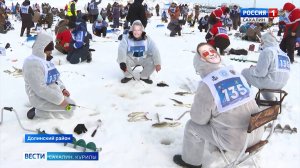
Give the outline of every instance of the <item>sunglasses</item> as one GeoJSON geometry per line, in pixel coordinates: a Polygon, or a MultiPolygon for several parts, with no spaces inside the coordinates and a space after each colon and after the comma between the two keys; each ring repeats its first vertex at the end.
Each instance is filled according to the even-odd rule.
{"type": "Polygon", "coordinates": [[[216,54],[217,53],[216,50],[215,50],[211,48],[210,50],[209,48],[209,51],[204,50],[201,54],[203,57],[206,57],[210,55],[211,54],[216,54]]]}

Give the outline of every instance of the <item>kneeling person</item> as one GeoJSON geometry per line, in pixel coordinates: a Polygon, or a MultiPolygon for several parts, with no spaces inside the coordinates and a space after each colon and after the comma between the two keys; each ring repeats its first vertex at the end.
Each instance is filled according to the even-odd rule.
{"type": "Polygon", "coordinates": [[[40,33],[37,37],[32,50],[32,55],[26,58],[23,65],[23,75],[25,83],[26,92],[28,96],[30,104],[34,107],[28,111],[27,116],[30,120],[35,116],[43,118],[70,118],[73,114],[73,109],[67,109],[69,104],[74,104],[74,102],[69,98],[70,94],[65,88],[65,87],[60,79],[60,74],[51,61],[46,61],[46,56],[49,56],[54,48],[54,44],[50,35],[44,33],[40,33]]]}
{"type": "Polygon", "coordinates": [[[117,61],[119,64],[121,69],[124,73],[125,77],[121,81],[121,83],[126,83],[131,80],[134,76],[131,67],[140,65],[144,68],[141,72],[140,79],[148,84],[152,84],[154,82],[150,79],[150,75],[156,70],[158,72],[161,68],[161,63],[160,54],[153,40],[147,36],[145,32],[144,33],[144,28],[140,20],[134,21],[128,34],[124,36],[122,40],[119,45],[118,52],[118,57],[117,61]]]}
{"type": "Polygon", "coordinates": [[[101,37],[101,33],[103,37],[106,37],[106,33],[108,25],[106,21],[101,18],[98,18],[93,24],[92,28],[93,30],[93,34],[97,36],[101,37]]]}

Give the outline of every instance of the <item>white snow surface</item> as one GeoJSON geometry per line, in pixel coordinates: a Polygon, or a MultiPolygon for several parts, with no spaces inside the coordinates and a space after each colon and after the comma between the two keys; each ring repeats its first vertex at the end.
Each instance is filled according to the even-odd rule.
{"type": "MultiPolygon", "coordinates": [[[[64,120],[60,119],[51,119],[47,120],[41,119],[27,120],[26,113],[30,107],[28,107],[29,102],[26,94],[24,81],[22,77],[15,77],[3,72],[7,70],[13,70],[13,66],[21,69],[24,59],[31,54],[31,47],[32,43],[24,42],[26,38],[19,36],[21,23],[9,18],[16,29],[5,34],[0,34],[0,47],[4,47],[8,41],[12,47],[6,51],[6,56],[0,56],[0,108],[11,105],[17,111],[23,125],[27,128],[35,129],[40,128],[48,133],[55,133],[54,128],[59,127],[66,133],[73,133],[73,129],[77,124],[82,123],[86,125],[88,132],[80,135],[73,134],[78,139],[84,138],[87,142],[95,142],[98,147],[102,147],[98,161],[64,161],[24,160],[24,152],[77,152],[78,150],[58,144],[24,143],[24,135],[30,132],[23,131],[19,126],[15,116],[12,112],[4,111],[3,122],[0,126],[0,168],[33,167],[51,168],[55,167],[90,168],[98,167],[105,168],[142,168],[162,168],[179,167],[172,162],[173,155],[181,153],[184,128],[185,123],[191,118],[188,114],[180,121],[181,125],[173,128],[152,128],[152,124],[157,123],[156,113],[158,113],[162,122],[165,117],[177,118],[189,108],[174,106],[170,98],[174,98],[190,105],[193,101],[194,94],[183,96],[173,95],[179,91],[186,91],[189,87],[193,92],[201,78],[194,72],[193,61],[194,51],[198,43],[205,42],[205,32],[200,33],[196,26],[192,28],[184,27],[182,36],[172,38],[166,35],[167,31],[166,26],[157,28],[157,24],[162,24],[159,17],[154,16],[149,21],[146,32],[156,43],[161,55],[162,63],[162,70],[158,73],[154,72],[151,77],[154,82],[151,86],[140,81],[131,81],[126,84],[121,84],[120,79],[124,77],[116,61],[119,42],[114,41],[118,36],[114,34],[108,34],[109,39],[94,37],[91,47],[96,50],[93,54],[91,63],[81,63],[73,66],[66,61],[66,56],[57,51],[53,51],[53,60],[61,74],[61,78],[77,104],[88,108],[76,108],[73,118],[64,120]],[[153,121],[127,122],[127,115],[132,112],[149,112],[148,116],[153,121]],[[93,139],[90,135],[96,127],[98,118],[104,122],[93,139]],[[170,87],[157,87],[156,84],[162,81],[166,82],[170,87]],[[170,145],[162,145],[162,141],[170,142],[170,145]],[[91,116],[89,115],[98,113],[100,114],[91,116]]],[[[259,165],[263,168],[296,168],[300,166],[300,133],[293,134],[285,133],[275,133],[268,144],[256,158],[259,165]]],[[[283,103],[283,110],[278,119],[278,123],[284,126],[288,124],[292,127],[300,128],[300,68],[299,63],[293,63],[291,67],[291,74],[288,83],[283,89],[289,93],[283,103]]],[[[205,153],[203,167],[222,168],[225,164],[218,151],[211,154],[205,153]]],[[[254,63],[243,63],[230,60],[233,56],[222,56],[223,61],[228,65],[233,65],[238,72],[254,63]]],[[[237,39],[230,35],[231,44],[229,48],[242,48],[247,49],[251,42],[244,41],[237,39]]],[[[248,59],[257,60],[259,53],[249,52],[248,59]]],[[[240,166],[244,168],[253,167],[252,162],[249,161],[240,166]]],[[[135,75],[139,75],[141,68],[136,68],[135,75]]],[[[50,2],[61,6],[59,0],[50,2]]],[[[88,23],[88,30],[91,31],[91,24],[88,23]]],[[[299,62],[299,56],[295,56],[295,60],[299,62]]],[[[254,93],[258,90],[253,88],[254,93]]],[[[255,43],[257,49],[259,44],[255,43]]]]}

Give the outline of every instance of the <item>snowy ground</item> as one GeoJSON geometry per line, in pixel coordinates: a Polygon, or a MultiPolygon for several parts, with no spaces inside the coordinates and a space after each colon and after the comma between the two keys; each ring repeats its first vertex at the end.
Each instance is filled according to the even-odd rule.
{"type": "MultiPolygon", "coordinates": [[[[170,98],[174,98],[188,104],[192,103],[194,95],[178,96],[173,93],[180,91],[194,90],[201,78],[195,74],[192,62],[197,43],[204,42],[205,33],[201,33],[195,28],[185,28],[181,37],[169,38],[166,34],[166,26],[157,28],[156,24],[161,24],[159,18],[153,17],[146,29],[147,34],[155,40],[162,58],[162,70],[158,73],[154,72],[152,77],[154,84],[150,85],[137,81],[131,81],[126,84],[121,84],[120,80],[123,76],[116,61],[118,44],[114,39],[116,35],[108,34],[112,39],[102,39],[96,36],[90,47],[97,50],[93,54],[93,59],[91,63],[83,63],[76,65],[72,65],[66,62],[65,56],[55,51],[53,52],[54,62],[61,73],[61,77],[71,94],[71,98],[79,105],[94,109],[101,114],[90,116],[96,112],[82,108],[76,109],[74,118],[67,120],[61,120],[57,119],[45,120],[40,119],[28,120],[26,116],[28,101],[24,86],[24,81],[22,77],[15,77],[2,71],[14,69],[12,67],[22,68],[23,61],[31,52],[30,43],[24,43],[26,37],[19,37],[21,23],[12,21],[16,30],[8,32],[6,35],[0,34],[0,46],[4,47],[8,41],[12,48],[7,50],[6,56],[0,56],[0,107],[11,106],[16,109],[24,126],[32,129],[40,128],[49,133],[55,133],[54,128],[59,127],[66,133],[72,133],[75,126],[79,123],[84,123],[89,131],[82,135],[73,135],[78,139],[83,138],[88,142],[92,141],[104,149],[99,153],[99,161],[90,161],[86,162],[80,161],[30,161],[22,159],[24,152],[76,152],[73,148],[65,147],[60,144],[24,144],[24,136],[27,132],[21,130],[14,114],[5,111],[3,123],[0,127],[0,168],[21,167],[37,167],[41,165],[46,168],[63,166],[76,168],[83,167],[103,167],[107,168],[130,167],[134,168],[147,167],[160,168],[177,167],[172,161],[173,155],[181,153],[184,125],[189,118],[188,114],[180,121],[181,125],[174,128],[154,128],[150,126],[157,122],[156,113],[160,115],[161,122],[166,117],[176,118],[189,108],[174,106],[170,98]],[[148,116],[153,121],[127,122],[129,112],[149,112],[148,116]],[[93,139],[90,135],[96,127],[98,118],[102,120],[103,124],[93,139]],[[155,84],[164,80],[170,87],[159,88],[155,84]],[[160,142],[170,142],[170,145],[164,145],[160,142]]],[[[283,167],[296,168],[300,166],[300,134],[286,134],[275,133],[270,142],[257,158],[259,165],[264,168],[279,168],[283,167]]],[[[300,108],[299,104],[300,94],[300,67],[298,62],[291,66],[291,74],[289,82],[284,89],[289,93],[283,104],[283,111],[278,120],[281,125],[288,124],[292,127],[300,128],[300,108]]],[[[205,155],[204,167],[222,167],[224,163],[219,152],[205,155]]],[[[243,63],[229,60],[233,56],[221,57],[227,65],[233,65],[238,72],[254,63],[243,63]]],[[[231,36],[231,48],[248,48],[250,42],[242,41],[231,36]]],[[[249,52],[248,59],[257,60],[259,53],[249,52]]],[[[251,167],[251,162],[246,162],[242,167],[251,167]]],[[[139,74],[140,69],[136,68],[135,75],[139,74]]],[[[92,25],[88,24],[88,28],[90,31],[92,25]]],[[[296,61],[300,61],[296,55],[296,61]]]]}

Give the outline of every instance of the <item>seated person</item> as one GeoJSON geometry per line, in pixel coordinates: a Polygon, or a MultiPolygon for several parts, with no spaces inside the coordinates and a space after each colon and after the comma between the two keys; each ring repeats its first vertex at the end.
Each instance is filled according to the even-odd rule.
{"type": "Polygon", "coordinates": [[[258,24],[251,24],[248,29],[247,28],[246,35],[242,39],[255,42],[260,42],[261,34],[261,26],[258,24]]]}
{"type": "Polygon", "coordinates": [[[241,25],[239,29],[239,32],[242,33],[246,33],[251,24],[252,23],[248,23],[241,25]]]}
{"type": "MultiPolygon", "coordinates": [[[[217,146],[222,150],[240,152],[243,148],[245,143],[248,126],[250,119],[250,115],[259,112],[259,109],[248,85],[244,78],[233,69],[233,67],[229,67],[222,65],[220,56],[212,46],[206,43],[200,43],[197,47],[197,52],[194,58],[194,67],[197,73],[201,76],[202,80],[199,84],[190,113],[191,119],[186,123],[184,132],[182,154],[173,156],[173,161],[178,165],[185,167],[198,167],[200,168],[204,161],[203,158],[204,151],[209,150],[204,147],[207,143],[210,149],[217,146]],[[235,91],[229,88],[237,88],[235,91]]],[[[260,141],[261,138],[264,131],[262,127],[252,132],[247,146],[251,146],[260,141]]]]}
{"type": "Polygon", "coordinates": [[[161,16],[161,21],[167,23],[168,22],[168,18],[165,10],[164,10],[161,16]]]}
{"type": "Polygon", "coordinates": [[[101,16],[101,18],[97,18],[97,19],[93,24],[92,28],[94,36],[95,35],[101,37],[101,33],[102,35],[102,37],[106,37],[106,33],[108,25],[108,23],[104,20],[102,18],[101,16]]]}
{"type": "Polygon", "coordinates": [[[51,36],[43,32],[38,34],[37,38],[32,48],[32,55],[26,58],[23,65],[23,75],[25,83],[25,87],[26,91],[29,101],[33,108],[28,111],[27,116],[29,119],[33,119],[34,117],[49,118],[70,118],[73,114],[74,107],[71,108],[71,110],[66,108],[69,104],[74,104],[74,101],[69,98],[70,94],[63,84],[60,78],[60,74],[51,61],[46,60],[46,57],[51,59],[51,53],[54,48],[54,45],[51,36]]]}
{"type": "Polygon", "coordinates": [[[205,32],[209,31],[208,30],[208,15],[205,16],[200,18],[202,19],[199,20],[199,24],[198,28],[200,31],[201,33],[204,28],[205,32]]]}
{"type": "Polygon", "coordinates": [[[56,40],[55,48],[60,52],[64,54],[67,54],[69,50],[69,46],[72,38],[72,34],[70,33],[74,30],[72,28],[70,29],[65,29],[65,30],[61,32],[59,31],[57,35],[56,34],[56,38],[55,42],[56,40]]]}
{"type": "Polygon", "coordinates": [[[137,20],[133,22],[129,32],[127,35],[123,35],[122,41],[120,42],[118,50],[118,57],[117,61],[119,64],[121,69],[124,73],[124,77],[121,81],[121,83],[126,83],[134,78],[132,69],[130,68],[140,64],[143,68],[140,74],[140,79],[146,83],[151,84],[154,82],[150,79],[150,75],[156,70],[158,72],[161,68],[161,63],[160,54],[153,40],[146,35],[146,32],[144,32],[144,27],[141,22],[141,21],[137,20]]]}
{"type": "MultiPolygon", "coordinates": [[[[267,33],[262,36],[261,41],[262,52],[260,53],[258,61],[256,66],[252,66],[243,70],[242,74],[246,79],[249,84],[254,86],[260,89],[282,89],[286,84],[289,78],[290,68],[290,60],[288,56],[284,52],[280,50],[276,38],[271,33],[267,33]]],[[[263,92],[262,95],[266,100],[275,100],[274,94],[266,92],[263,92]]]]}
{"type": "Polygon", "coordinates": [[[72,39],[69,47],[69,51],[67,56],[67,60],[72,64],[77,64],[80,62],[82,62],[87,61],[88,63],[92,61],[91,53],[89,50],[89,40],[93,38],[92,37],[91,34],[87,31],[85,22],[76,22],[76,27],[73,29],[72,34],[72,39]]]}

